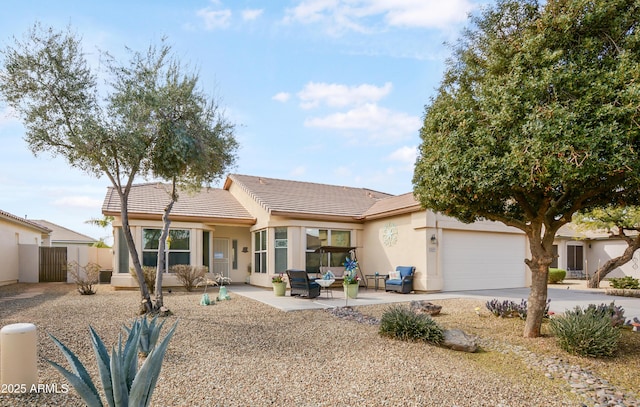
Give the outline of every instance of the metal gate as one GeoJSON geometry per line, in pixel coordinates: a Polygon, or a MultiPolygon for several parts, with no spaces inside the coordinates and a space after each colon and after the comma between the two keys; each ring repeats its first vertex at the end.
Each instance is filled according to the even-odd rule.
{"type": "Polygon", "coordinates": [[[39,247],[39,282],[67,282],[67,247],[39,247]]]}

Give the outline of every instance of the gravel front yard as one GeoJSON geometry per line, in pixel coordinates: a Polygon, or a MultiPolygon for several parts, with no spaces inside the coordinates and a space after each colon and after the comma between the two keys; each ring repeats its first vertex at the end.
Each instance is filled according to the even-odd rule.
{"type": "MultiPolygon", "coordinates": [[[[174,292],[165,296],[165,304],[174,312],[163,331],[177,318],[179,325],[168,349],[152,402],[154,406],[517,406],[581,406],[583,400],[570,392],[565,382],[550,380],[540,371],[528,368],[525,359],[492,351],[467,354],[419,343],[409,343],[379,337],[376,326],[338,318],[323,310],[284,312],[234,294],[231,286],[231,300],[206,307],[198,305],[201,293],[174,292]]],[[[67,366],[62,355],[47,336],[47,332],[56,336],[79,356],[97,383],[99,381],[88,332],[89,323],[95,328],[108,346],[114,344],[123,324],[130,324],[135,316],[140,294],[130,291],[113,291],[109,286],[100,286],[98,295],[80,296],[72,285],[61,284],[19,285],[0,287],[0,326],[21,322],[33,322],[38,328],[40,383],[63,385],[67,382],[42,359],[49,358],[67,366]]],[[[17,395],[0,394],[0,406],[79,406],[83,404],[72,388],[68,393],[17,395]]],[[[460,309],[471,311],[479,303],[468,300],[446,300],[437,302],[443,306],[443,314],[460,309]]],[[[376,306],[360,311],[379,317],[385,308],[376,306]]]]}

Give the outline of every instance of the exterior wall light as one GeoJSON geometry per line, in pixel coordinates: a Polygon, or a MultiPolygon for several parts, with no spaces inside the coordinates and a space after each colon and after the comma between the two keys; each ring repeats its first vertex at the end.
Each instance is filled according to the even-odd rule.
{"type": "Polygon", "coordinates": [[[435,234],[433,234],[430,239],[432,245],[433,244],[437,244],[437,239],[435,234]]]}

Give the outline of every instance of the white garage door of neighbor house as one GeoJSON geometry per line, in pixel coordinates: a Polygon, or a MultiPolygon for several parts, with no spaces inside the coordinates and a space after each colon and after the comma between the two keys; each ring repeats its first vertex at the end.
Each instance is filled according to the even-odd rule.
{"type": "Polygon", "coordinates": [[[441,246],[443,282],[444,281],[443,291],[490,289],[525,287],[525,239],[524,235],[505,233],[454,231],[443,231],[441,246]]]}

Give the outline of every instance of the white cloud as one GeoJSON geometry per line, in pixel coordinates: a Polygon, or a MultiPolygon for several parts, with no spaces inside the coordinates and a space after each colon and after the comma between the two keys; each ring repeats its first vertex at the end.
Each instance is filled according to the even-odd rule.
{"type": "Polygon", "coordinates": [[[52,205],[59,206],[67,207],[84,208],[88,208],[93,209],[102,207],[102,201],[100,200],[85,196],[69,196],[67,197],[61,198],[54,201],[52,205]]]}
{"type": "Polygon", "coordinates": [[[371,138],[382,139],[382,140],[392,138],[396,141],[410,136],[415,134],[421,126],[420,118],[416,116],[412,116],[402,112],[395,112],[372,103],[368,103],[361,106],[356,107],[346,112],[333,113],[324,117],[317,117],[306,119],[304,123],[306,127],[314,127],[344,130],[358,130],[368,132],[371,138]]]}
{"type": "Polygon", "coordinates": [[[229,27],[232,12],[228,9],[220,10],[214,10],[209,7],[205,8],[197,11],[197,15],[203,19],[207,30],[221,29],[229,27]]]}
{"type": "Polygon", "coordinates": [[[383,98],[391,92],[392,88],[392,84],[388,81],[383,87],[378,87],[374,85],[366,84],[355,86],[350,86],[339,84],[315,83],[310,81],[297,95],[301,101],[301,107],[307,109],[316,107],[323,103],[330,107],[342,107],[359,105],[371,102],[376,102],[383,98]]]}
{"type": "Polygon", "coordinates": [[[246,9],[241,12],[243,21],[250,21],[255,20],[262,14],[264,10],[262,9],[246,9]]]}
{"type": "Polygon", "coordinates": [[[290,99],[291,95],[290,93],[284,92],[280,92],[278,93],[272,97],[272,100],[278,101],[284,103],[288,101],[290,99]]]}
{"type": "Polygon", "coordinates": [[[328,32],[334,34],[346,31],[366,32],[372,31],[372,25],[379,25],[381,30],[385,27],[410,27],[448,29],[451,25],[460,23],[465,21],[468,15],[475,7],[471,0],[323,0],[303,0],[295,7],[286,10],[285,23],[298,22],[304,24],[322,23],[328,32]],[[371,20],[376,18],[381,22],[375,23],[371,20]]]}
{"type": "Polygon", "coordinates": [[[404,146],[391,153],[388,157],[389,160],[398,161],[405,163],[409,163],[413,165],[415,163],[417,156],[417,146],[404,146]]]}

